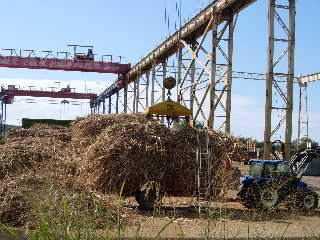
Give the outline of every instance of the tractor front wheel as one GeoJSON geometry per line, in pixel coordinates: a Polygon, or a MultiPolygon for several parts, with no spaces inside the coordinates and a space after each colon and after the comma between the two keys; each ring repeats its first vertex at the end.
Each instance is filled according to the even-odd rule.
{"type": "Polygon", "coordinates": [[[318,196],[315,192],[311,191],[308,191],[304,193],[302,197],[302,209],[310,211],[316,209],[318,206],[318,200],[319,202],[318,196]]]}
{"type": "Polygon", "coordinates": [[[269,187],[261,190],[260,199],[261,208],[267,210],[275,209],[279,202],[279,195],[276,189],[275,189],[271,187],[269,189],[269,187]]]}

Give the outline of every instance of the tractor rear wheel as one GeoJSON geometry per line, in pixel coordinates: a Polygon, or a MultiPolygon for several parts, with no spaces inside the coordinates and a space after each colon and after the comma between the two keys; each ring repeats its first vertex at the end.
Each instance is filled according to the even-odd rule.
{"type": "Polygon", "coordinates": [[[148,182],[142,186],[142,188],[136,193],[135,198],[139,205],[139,208],[146,211],[150,211],[154,210],[156,204],[157,204],[161,201],[162,195],[160,191],[160,187],[156,182],[150,181],[152,182],[148,182]]]}
{"type": "Polygon", "coordinates": [[[242,188],[237,194],[240,201],[245,207],[249,209],[253,209],[258,207],[259,198],[259,194],[257,190],[253,187],[245,187],[247,188],[242,188]]]}
{"type": "Polygon", "coordinates": [[[262,209],[269,210],[273,209],[278,205],[279,201],[279,195],[276,189],[275,189],[271,187],[267,187],[262,189],[261,188],[260,200],[260,204],[262,209]]]}

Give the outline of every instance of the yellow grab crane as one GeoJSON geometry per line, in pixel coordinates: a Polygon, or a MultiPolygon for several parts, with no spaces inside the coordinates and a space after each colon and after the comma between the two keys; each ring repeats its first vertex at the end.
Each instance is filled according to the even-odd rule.
{"type": "Polygon", "coordinates": [[[145,109],[145,114],[149,116],[164,117],[175,119],[173,118],[184,118],[189,119],[191,115],[191,110],[190,110],[177,102],[173,101],[170,98],[165,101],[154,105],[150,107],[145,109]]]}
{"type": "Polygon", "coordinates": [[[169,77],[165,79],[163,83],[165,88],[168,89],[168,99],[165,101],[151,106],[147,108],[146,107],[145,113],[147,116],[160,118],[158,117],[166,117],[167,121],[174,120],[185,119],[188,123],[192,114],[191,110],[187,108],[179,103],[171,100],[170,97],[171,95],[170,90],[175,87],[176,83],[176,82],[175,78],[171,77],[169,77]]]}

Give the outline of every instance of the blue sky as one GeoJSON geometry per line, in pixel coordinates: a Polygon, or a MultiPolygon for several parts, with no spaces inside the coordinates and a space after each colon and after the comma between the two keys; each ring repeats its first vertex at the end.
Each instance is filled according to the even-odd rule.
{"type": "MultiPolygon", "coordinates": [[[[66,44],[87,44],[95,46],[95,52],[102,54],[109,54],[125,56],[127,61],[135,63],[158,43],[168,35],[168,30],[164,20],[164,9],[166,5],[171,21],[171,31],[173,30],[174,22],[177,17],[174,0],[136,0],[107,1],[99,0],[85,1],[47,0],[49,1],[34,0],[30,1],[13,0],[2,2],[0,18],[1,26],[0,48],[34,49],[43,50],[67,50],[66,44]]],[[[266,69],[267,29],[267,0],[259,0],[240,14],[235,34],[234,57],[234,70],[238,71],[259,72],[264,73],[266,69]]],[[[265,83],[246,80],[234,80],[233,97],[232,132],[237,135],[250,136],[262,139],[263,131],[265,83]]],[[[12,82],[27,86],[34,85],[41,87],[57,86],[55,82],[60,81],[61,85],[69,83],[81,91],[86,87],[99,92],[114,81],[115,75],[102,74],[38,70],[6,69],[2,68],[0,72],[0,84],[7,84],[12,82]]],[[[320,31],[317,26],[318,22],[317,15],[320,4],[319,0],[308,0],[308,6],[301,0],[297,0],[296,37],[296,60],[295,65],[296,75],[311,73],[320,71],[318,60],[320,31]]],[[[26,104],[24,99],[19,99],[15,104],[8,106],[8,123],[18,124],[22,116],[29,117],[40,117],[71,118],[86,113],[84,104],[81,112],[78,106],[71,106],[49,105],[46,99],[38,100],[39,104],[26,104]]],[[[320,140],[317,134],[320,129],[320,108],[317,103],[320,83],[312,83],[309,88],[310,134],[313,138],[320,140]]],[[[190,18],[210,1],[204,0],[182,0],[183,18],[190,18]]],[[[294,127],[296,124],[296,110],[294,116],[294,127]]],[[[297,108],[297,100],[295,96],[295,108],[297,108]]]]}

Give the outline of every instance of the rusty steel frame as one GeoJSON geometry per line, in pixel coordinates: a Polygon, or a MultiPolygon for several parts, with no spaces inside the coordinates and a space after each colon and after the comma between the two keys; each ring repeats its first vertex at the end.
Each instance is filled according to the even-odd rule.
{"type": "Polygon", "coordinates": [[[268,63],[266,87],[265,121],[264,144],[264,158],[267,159],[270,157],[272,137],[281,130],[282,125],[285,123],[285,149],[284,158],[289,160],[292,134],[292,122],[293,100],[294,61],[295,37],[295,15],[296,13],[295,0],[287,0],[288,5],[284,5],[278,0],[269,0],[269,14],[268,19],[269,26],[268,63]],[[278,74],[287,76],[286,88],[281,87],[279,83],[275,80],[278,74]],[[287,46],[277,59],[275,57],[275,45],[279,47],[279,43],[283,44],[287,44],[287,46]],[[280,63],[286,58],[287,56],[287,71],[284,73],[278,72],[280,63]],[[282,115],[275,124],[272,125],[273,120],[272,115],[276,111],[281,111],[282,115]],[[274,99],[274,93],[277,93],[282,101],[283,105],[282,107],[276,106],[277,99],[274,99]],[[281,30],[285,37],[275,37],[281,30]],[[282,16],[279,11],[280,9],[282,12],[282,16]],[[286,23],[285,19],[288,19],[286,23]]]}

